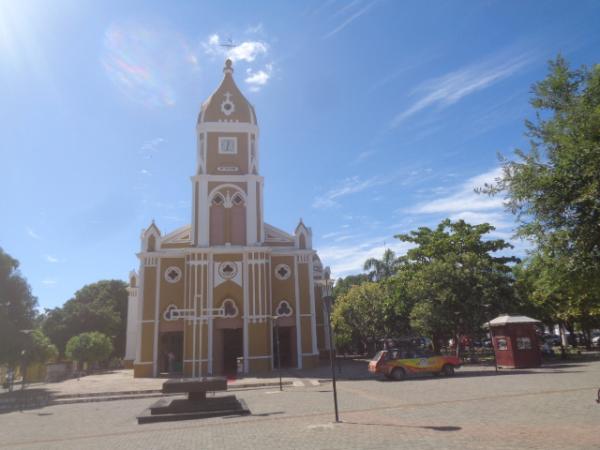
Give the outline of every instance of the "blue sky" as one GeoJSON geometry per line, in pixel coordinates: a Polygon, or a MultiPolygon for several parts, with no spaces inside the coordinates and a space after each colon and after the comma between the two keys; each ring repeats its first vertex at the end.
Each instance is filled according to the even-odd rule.
{"type": "Polygon", "coordinates": [[[301,217],[313,230],[313,243],[336,276],[357,272],[366,258],[380,255],[387,246],[401,252],[406,248],[392,236],[423,225],[433,226],[446,216],[476,223],[487,221],[497,226],[496,237],[511,238],[514,220],[502,210],[502,200],[476,196],[472,189],[497,175],[497,152],[509,155],[514,147],[525,146],[523,119],[533,114],[528,102],[530,85],[546,75],[546,61],[561,51],[574,66],[600,62],[600,3],[589,1],[402,2],[378,0],[287,2],[134,2],[44,1],[0,0],[0,247],[21,261],[21,267],[42,307],[59,306],[84,284],[107,278],[124,278],[136,264],[140,230],[154,218],[162,231],[169,231],[190,222],[190,181],[195,165],[195,121],[201,102],[218,86],[225,54],[217,42],[231,38],[238,46],[231,50],[237,83],[256,107],[261,133],[261,171],[265,179],[265,221],[291,232],[301,217]]]}

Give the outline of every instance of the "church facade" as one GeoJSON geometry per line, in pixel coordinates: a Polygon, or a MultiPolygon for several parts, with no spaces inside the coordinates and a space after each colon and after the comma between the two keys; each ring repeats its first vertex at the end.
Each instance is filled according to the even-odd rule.
{"type": "Polygon", "coordinates": [[[192,206],[191,224],[165,234],[153,223],[142,232],[139,270],[130,272],[126,354],[126,364],[133,367],[135,377],[156,377],[163,373],[178,373],[189,377],[234,373],[257,373],[277,369],[278,355],[282,367],[308,368],[316,365],[320,354],[327,351],[328,331],[321,299],[324,271],[320,260],[312,245],[312,231],[300,221],[292,235],[264,222],[263,179],[259,170],[260,153],[258,124],[254,108],[245,98],[234,81],[232,63],[227,59],[221,84],[203,104],[197,122],[197,163],[191,180],[192,206]]]}

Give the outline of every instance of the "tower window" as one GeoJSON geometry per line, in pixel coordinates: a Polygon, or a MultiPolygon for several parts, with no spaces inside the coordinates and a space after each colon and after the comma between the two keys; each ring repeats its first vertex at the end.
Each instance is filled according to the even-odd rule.
{"type": "Polygon", "coordinates": [[[213,197],[212,204],[215,205],[223,205],[225,201],[225,200],[222,194],[218,193],[213,197]]]}
{"type": "Polygon", "coordinates": [[[238,206],[243,204],[244,202],[244,200],[240,193],[236,194],[235,194],[232,199],[232,204],[238,206]]]}

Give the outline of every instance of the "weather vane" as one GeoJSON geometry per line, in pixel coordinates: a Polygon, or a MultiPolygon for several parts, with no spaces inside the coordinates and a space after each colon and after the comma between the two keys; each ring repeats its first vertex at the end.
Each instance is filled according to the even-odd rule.
{"type": "Polygon", "coordinates": [[[221,42],[218,44],[222,47],[230,49],[235,47],[237,46],[233,41],[231,37],[229,35],[226,40],[225,42],[221,42]]]}

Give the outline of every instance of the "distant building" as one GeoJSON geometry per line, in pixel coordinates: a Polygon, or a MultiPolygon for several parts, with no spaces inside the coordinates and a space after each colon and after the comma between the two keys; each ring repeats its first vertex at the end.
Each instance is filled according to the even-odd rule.
{"type": "MultiPolygon", "coordinates": [[[[316,366],[320,352],[326,349],[326,330],[320,298],[323,270],[320,259],[312,248],[312,231],[300,220],[293,235],[265,223],[263,219],[263,178],[259,173],[259,129],[254,109],[234,83],[232,61],[226,60],[222,83],[202,105],[197,124],[197,164],[192,178],[192,224],[163,235],[154,222],[142,232],[139,273],[130,273],[126,358],[128,364],[133,365],[135,377],[155,377],[164,372],[181,373],[187,376],[200,376],[236,372],[251,373],[268,371],[277,368],[274,333],[275,325],[273,316],[277,316],[282,366],[304,368],[316,366]]],[[[283,207],[288,208],[294,203],[290,202],[283,207]]]]}

